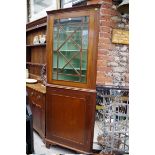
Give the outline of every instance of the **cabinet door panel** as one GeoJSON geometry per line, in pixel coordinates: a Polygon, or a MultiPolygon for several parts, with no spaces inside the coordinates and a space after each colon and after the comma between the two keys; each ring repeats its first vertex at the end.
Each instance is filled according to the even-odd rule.
{"type": "Polygon", "coordinates": [[[83,119],[85,116],[86,110],[85,99],[83,98],[80,99],[75,97],[68,96],[56,94],[52,94],[54,95],[51,95],[51,105],[50,103],[48,107],[51,111],[51,115],[50,113],[52,123],[51,126],[51,131],[54,136],[72,141],[76,143],[84,143],[84,139],[85,131],[83,130],[85,127],[85,119],[83,119]]]}
{"type": "Polygon", "coordinates": [[[95,93],[82,92],[78,91],[68,90],[63,89],[49,88],[49,93],[47,90],[46,111],[46,138],[55,142],[59,143],[63,145],[64,144],[71,147],[76,148],[87,151],[91,149],[92,145],[93,137],[94,117],[95,107],[95,93]]]}

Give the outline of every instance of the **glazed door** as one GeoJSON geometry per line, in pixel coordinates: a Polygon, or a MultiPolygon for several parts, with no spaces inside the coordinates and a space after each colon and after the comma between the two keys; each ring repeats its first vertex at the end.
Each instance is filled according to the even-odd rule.
{"type": "Polygon", "coordinates": [[[68,18],[60,19],[56,19],[54,20],[53,49],[53,58],[52,79],[54,80],[69,81],[82,83],[86,83],[87,63],[88,42],[88,24],[89,18],[87,16],[83,17],[68,18]]]}
{"type": "Polygon", "coordinates": [[[48,59],[47,64],[48,64],[47,68],[48,72],[47,73],[48,83],[54,84],[58,84],[68,86],[72,86],[84,88],[95,88],[94,80],[96,82],[96,69],[94,70],[96,63],[96,47],[94,45],[98,36],[94,31],[96,26],[95,19],[97,17],[94,10],[92,12],[88,11],[72,12],[72,14],[67,13],[61,14],[52,15],[48,17],[48,32],[47,49],[48,59]]]}

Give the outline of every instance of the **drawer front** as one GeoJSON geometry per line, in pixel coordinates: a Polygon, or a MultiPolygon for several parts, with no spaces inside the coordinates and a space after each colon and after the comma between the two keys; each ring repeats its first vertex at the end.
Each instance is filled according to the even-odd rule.
{"type": "Polygon", "coordinates": [[[44,106],[43,107],[44,101],[44,96],[45,98],[44,94],[41,93],[34,90],[30,88],[27,88],[27,92],[30,100],[31,100],[32,104],[36,104],[34,105],[39,108],[43,108],[44,106]]]}
{"type": "Polygon", "coordinates": [[[43,108],[43,99],[44,95],[43,94],[39,92],[35,92],[35,98],[36,106],[39,108],[43,108]]]}
{"type": "Polygon", "coordinates": [[[28,94],[29,102],[31,107],[33,118],[33,128],[39,133],[41,137],[45,137],[45,94],[39,92],[33,89],[27,87],[26,89],[28,94]]]}
{"type": "Polygon", "coordinates": [[[25,89],[27,90],[28,96],[31,101],[34,100],[35,100],[35,90],[34,90],[30,88],[25,89]]]}

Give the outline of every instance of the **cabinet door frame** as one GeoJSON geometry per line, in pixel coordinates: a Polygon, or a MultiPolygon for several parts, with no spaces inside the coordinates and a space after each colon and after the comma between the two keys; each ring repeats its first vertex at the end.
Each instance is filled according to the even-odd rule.
{"type": "Polygon", "coordinates": [[[47,83],[51,84],[55,84],[69,86],[84,88],[88,88],[95,89],[96,83],[96,71],[97,55],[98,31],[99,13],[99,9],[93,8],[89,8],[85,7],[87,8],[85,9],[74,10],[74,8],[70,9],[63,9],[66,11],[62,12],[59,12],[49,13],[47,17],[47,49],[46,47],[47,53],[47,83]],[[54,19],[71,18],[76,17],[80,17],[83,16],[87,16],[89,17],[88,30],[88,49],[87,62],[87,66],[86,83],[75,82],[71,81],[57,80],[52,79],[53,65],[53,33],[54,23],[54,19]]]}

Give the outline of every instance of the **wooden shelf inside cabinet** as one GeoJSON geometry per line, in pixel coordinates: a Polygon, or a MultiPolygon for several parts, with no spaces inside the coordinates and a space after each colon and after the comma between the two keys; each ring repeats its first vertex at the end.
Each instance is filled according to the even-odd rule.
{"type": "Polygon", "coordinates": [[[39,66],[43,66],[47,64],[38,63],[26,62],[27,65],[32,65],[39,66]]]}
{"type": "Polygon", "coordinates": [[[33,45],[35,44],[30,45],[26,45],[26,47],[37,47],[44,46],[42,47],[46,46],[46,43],[42,43],[44,44],[37,44],[33,45]]]}

